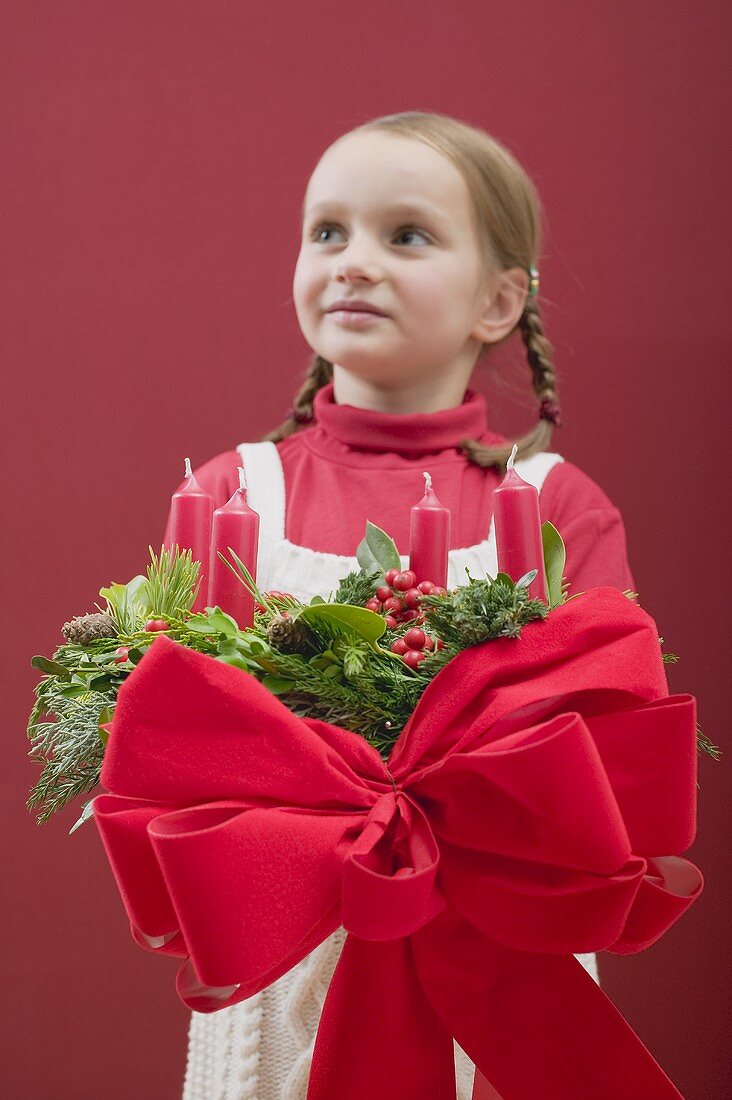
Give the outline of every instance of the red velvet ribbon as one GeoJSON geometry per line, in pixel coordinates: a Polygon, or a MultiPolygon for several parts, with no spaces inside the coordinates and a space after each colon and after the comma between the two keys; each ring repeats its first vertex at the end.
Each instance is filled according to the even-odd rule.
{"type": "Polygon", "coordinates": [[[622,1095],[661,1100],[682,1095],[573,954],[606,950],[619,954],[641,951],[659,939],[700,894],[704,882],[697,867],[676,855],[691,846],[696,830],[696,710],[692,695],[669,696],[655,622],[616,588],[590,589],[523,629],[521,639],[500,639],[463,651],[433,679],[386,762],[361,736],[324,722],[299,719],[250,675],[160,636],[120,690],[101,777],[108,793],[94,800],[94,814],[138,943],[185,959],[178,974],[178,992],[189,1008],[208,1013],[249,997],[281,976],[342,924],[349,933],[327,994],[315,1044],[308,1100],[454,1100],[453,1036],[477,1065],[475,1097],[485,1077],[505,1100],[615,1100],[622,1095]]]}

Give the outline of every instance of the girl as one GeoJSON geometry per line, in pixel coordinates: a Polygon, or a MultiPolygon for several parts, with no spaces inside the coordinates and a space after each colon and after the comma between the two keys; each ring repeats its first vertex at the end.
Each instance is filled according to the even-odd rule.
{"type": "MultiPolygon", "coordinates": [[[[238,487],[237,466],[246,468],[249,504],[261,514],[258,583],[265,589],[283,589],[304,600],[333,591],[341,577],[358,566],[353,555],[369,518],[392,535],[401,552],[408,548],[409,504],[421,496],[424,469],[431,473],[437,494],[453,513],[448,584],[498,571],[490,500],[514,443],[491,430],[484,398],[467,387],[477,360],[518,330],[525,347],[533,388],[540,402],[537,423],[519,442],[517,472],[539,489],[541,517],[557,526],[567,545],[566,575],[576,592],[601,584],[633,589],[621,515],[601,489],[575,465],[547,449],[559,417],[551,345],[544,336],[537,298],[541,207],[533,185],[512,155],[482,130],[441,114],[413,111],[373,119],[340,137],[325,151],[309,179],[302,210],[302,240],[294,276],[294,303],[301,330],[315,356],[285,421],[257,444],[245,443],[208,461],[194,473],[220,507],[238,487]]],[[[313,1042],[324,998],[346,934],[341,928],[297,966],[257,996],[216,1014],[193,1014],[183,1100],[305,1100],[313,1042]]],[[[455,1044],[458,1100],[470,1100],[474,1065],[455,1044]]],[[[576,956],[597,982],[596,955],[576,956]]]]}

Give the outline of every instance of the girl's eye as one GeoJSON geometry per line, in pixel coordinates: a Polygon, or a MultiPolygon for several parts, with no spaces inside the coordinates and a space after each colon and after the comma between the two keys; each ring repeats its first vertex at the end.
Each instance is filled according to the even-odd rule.
{"type": "MultiPolygon", "coordinates": [[[[332,243],[331,241],[322,239],[322,234],[334,231],[340,232],[337,226],[332,225],[325,223],[316,226],[311,230],[310,239],[322,244],[332,243]]],[[[422,237],[423,240],[427,240],[427,234],[416,227],[404,226],[398,230],[396,237],[401,237],[405,235],[410,236],[416,235],[422,237]]]]}
{"type": "Polygon", "coordinates": [[[409,227],[405,227],[400,230],[398,235],[401,236],[405,235],[410,236],[414,236],[414,235],[422,237],[423,241],[427,239],[426,234],[422,231],[416,228],[409,227]]]}
{"type": "Polygon", "coordinates": [[[315,226],[311,233],[311,239],[315,240],[316,243],[330,243],[329,241],[320,239],[321,234],[332,231],[335,227],[325,224],[315,226]]]}

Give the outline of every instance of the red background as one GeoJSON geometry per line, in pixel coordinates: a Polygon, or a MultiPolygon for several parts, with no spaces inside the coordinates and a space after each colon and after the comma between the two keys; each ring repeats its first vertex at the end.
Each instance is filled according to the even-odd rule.
{"type": "MultiPolygon", "coordinates": [[[[23,807],[36,771],[25,759],[24,731],[37,675],[28,664],[33,653],[52,654],[63,620],[92,609],[100,586],[144,570],[148,543],[160,545],[170,494],[189,454],[195,465],[278,423],[309,357],[290,300],[300,201],[310,171],[327,142],[367,117],[410,108],[439,110],[482,125],[515,151],[541,190],[549,223],[541,261],[543,315],[555,350],[565,422],[553,445],[597,480],[624,513],[636,585],[679,664],[669,668],[670,690],[697,694],[701,728],[723,749],[727,740],[722,693],[730,531],[722,500],[729,469],[729,242],[728,4],[699,2],[449,3],[286,3],[27,1],[2,4],[3,264],[4,561],[2,835],[6,861],[2,974],[3,1094],[15,1100],[177,1098],[181,1091],[187,1018],[173,991],[174,963],[152,959],[133,945],[93,824],[68,838],[76,807],[39,829],[23,807]]],[[[709,1100],[730,1096],[728,878],[726,865],[728,762],[700,759],[699,839],[688,853],[707,877],[704,896],[659,944],[636,957],[599,956],[603,986],[688,1099],[709,1100]]],[[[499,379],[483,380],[499,431],[523,431],[535,414],[527,367],[518,348],[502,356],[499,379]]]]}

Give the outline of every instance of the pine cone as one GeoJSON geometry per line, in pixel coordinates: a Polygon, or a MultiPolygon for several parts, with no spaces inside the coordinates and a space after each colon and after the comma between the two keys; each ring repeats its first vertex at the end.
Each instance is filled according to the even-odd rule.
{"type": "Polygon", "coordinates": [[[294,619],[287,613],[275,615],[267,627],[267,639],[272,646],[284,653],[291,653],[303,650],[309,637],[310,632],[306,624],[298,619],[294,619]]]}
{"type": "Polygon", "coordinates": [[[114,638],[118,636],[117,626],[109,614],[104,613],[94,613],[76,617],[63,624],[62,631],[64,637],[70,642],[82,645],[88,645],[94,641],[106,638],[114,638]]]}

